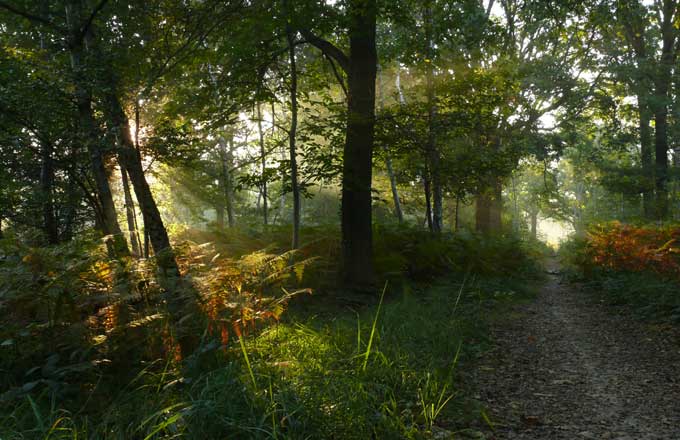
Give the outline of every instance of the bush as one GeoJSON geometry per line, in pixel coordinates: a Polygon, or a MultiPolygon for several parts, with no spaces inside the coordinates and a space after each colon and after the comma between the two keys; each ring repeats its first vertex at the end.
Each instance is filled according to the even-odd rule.
{"type": "Polygon", "coordinates": [[[629,305],[635,314],[650,319],[680,322],[680,252],[676,241],[680,236],[680,228],[673,226],[661,228],[652,226],[638,227],[613,223],[593,226],[585,236],[567,241],[560,249],[560,254],[572,276],[578,277],[592,292],[603,296],[610,305],[629,305]]]}

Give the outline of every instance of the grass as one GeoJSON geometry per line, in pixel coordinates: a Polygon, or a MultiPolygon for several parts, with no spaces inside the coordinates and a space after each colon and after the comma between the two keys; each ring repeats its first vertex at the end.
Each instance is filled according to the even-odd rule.
{"type": "Polygon", "coordinates": [[[649,273],[631,273],[611,271],[595,271],[582,283],[589,291],[603,299],[606,303],[613,307],[625,307],[635,316],[642,319],[679,325],[680,323],[680,284],[670,280],[662,279],[658,275],[649,273]]]}
{"type": "MultiPolygon", "coordinates": [[[[477,241],[476,237],[447,237],[435,242],[429,235],[387,230],[381,235],[376,257],[383,265],[382,277],[390,281],[370,295],[347,292],[317,286],[314,296],[286,295],[287,312],[268,296],[278,283],[257,292],[260,281],[272,279],[270,273],[286,275],[285,282],[311,283],[323,277],[319,270],[331,268],[333,235],[318,230],[319,239],[303,252],[302,259],[320,255],[321,264],[293,276],[280,259],[252,251],[263,243],[250,244],[241,236],[237,261],[222,261],[204,246],[189,246],[181,255],[182,267],[198,267],[192,278],[218,310],[209,309],[212,332],[197,320],[193,326],[202,340],[195,354],[179,363],[174,350],[161,351],[170,333],[162,333],[163,320],[137,319],[144,327],[131,326],[127,334],[112,327],[102,343],[88,335],[75,337],[68,347],[50,351],[49,340],[31,351],[27,342],[53,330],[30,324],[24,342],[0,348],[15,351],[18,362],[1,361],[12,374],[5,382],[19,384],[0,396],[0,439],[153,439],[186,438],[286,439],[447,438],[469,430],[469,426],[489,423],[482,408],[471,399],[462,373],[489,347],[487,323],[514,303],[529,297],[536,266],[514,239],[477,241]],[[81,372],[79,360],[98,359],[81,372]],[[255,332],[251,326],[260,310],[264,312],[255,332]],[[237,296],[223,296],[224,289],[240,292],[237,296]]],[[[115,286],[144,286],[142,274],[121,285],[106,265],[86,261],[87,266],[96,268],[97,274],[77,277],[96,294],[107,292],[103,277],[115,286]]],[[[5,267],[5,272],[35,278],[21,262],[21,251],[16,251],[15,265],[5,267]]],[[[72,309],[73,322],[59,334],[80,328],[78,312],[85,309],[76,304],[72,309]]],[[[42,259],[58,264],[63,251],[56,249],[42,259]]],[[[23,322],[6,315],[21,335],[23,322]]],[[[217,251],[228,253],[227,245],[216,242],[217,251]]],[[[82,294],[76,301],[90,298],[82,294]]]]}
{"type": "Polygon", "coordinates": [[[624,308],[630,313],[637,318],[661,323],[680,324],[680,283],[670,277],[649,270],[637,271],[617,270],[610,268],[600,267],[590,261],[585,251],[587,243],[585,240],[573,240],[564,244],[560,251],[560,255],[568,278],[578,282],[590,292],[612,307],[619,307],[624,308]]]}
{"type": "Polygon", "coordinates": [[[452,433],[464,429],[480,417],[480,408],[472,408],[459,383],[458,369],[473,361],[487,346],[484,315],[505,306],[515,298],[524,296],[520,281],[503,279],[478,279],[463,286],[460,280],[451,278],[426,289],[412,289],[398,294],[384,289],[385,300],[357,311],[318,308],[314,314],[292,311],[285,322],[268,328],[255,337],[244,337],[224,352],[217,350],[206,355],[203,364],[186,369],[149,366],[104,406],[88,405],[76,410],[69,401],[54,402],[55,393],[44,392],[35,399],[29,398],[0,419],[0,439],[43,438],[151,439],[156,438],[265,438],[288,439],[317,438],[359,439],[372,438],[431,438],[433,429],[452,433]]]}

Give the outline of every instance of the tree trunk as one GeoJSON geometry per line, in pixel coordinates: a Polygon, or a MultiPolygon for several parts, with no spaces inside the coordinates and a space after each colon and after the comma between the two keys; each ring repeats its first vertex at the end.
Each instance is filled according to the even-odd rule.
{"type": "Polygon", "coordinates": [[[261,161],[261,189],[260,194],[263,200],[262,204],[263,212],[263,222],[265,226],[268,224],[268,203],[266,167],[266,155],[264,138],[264,134],[262,126],[262,115],[260,102],[258,102],[256,107],[258,122],[258,130],[261,161]]]}
{"type": "Polygon", "coordinates": [[[654,111],[655,129],[655,178],[656,200],[656,220],[664,220],[668,214],[668,122],[669,92],[673,69],[676,59],[676,51],[675,44],[677,33],[674,22],[676,13],[677,1],[673,0],[663,0],[662,4],[663,14],[661,26],[662,42],[661,54],[654,82],[654,103],[652,107],[654,111]]]}
{"type": "Polygon", "coordinates": [[[110,77],[108,87],[104,89],[106,106],[104,110],[111,130],[116,139],[119,161],[128,173],[143,217],[145,231],[148,231],[150,243],[157,258],[162,257],[158,264],[171,275],[178,274],[177,266],[168,235],[156,203],[145,176],[141,160],[141,156],[135,147],[131,137],[129,121],[116,94],[117,87],[114,80],[110,77]]]}
{"type": "Polygon", "coordinates": [[[441,159],[437,144],[436,132],[437,128],[437,108],[434,77],[434,61],[433,20],[432,1],[428,0],[424,12],[425,29],[427,44],[427,54],[428,60],[426,63],[426,80],[428,108],[428,131],[427,152],[431,179],[432,191],[432,231],[435,233],[441,233],[443,226],[443,192],[441,178],[441,159]]]}
{"type": "Polygon", "coordinates": [[[327,55],[338,61],[347,74],[348,83],[346,136],[343,157],[341,216],[343,280],[346,286],[369,286],[373,281],[372,240],[372,156],[374,140],[376,75],[377,65],[376,38],[376,23],[377,7],[376,0],[348,0],[347,5],[347,17],[349,44],[349,56],[329,42],[305,30],[301,30],[307,41],[320,49],[327,55]]]}
{"type": "Polygon", "coordinates": [[[342,235],[344,280],[347,285],[370,285],[373,281],[372,240],[372,155],[374,136],[375,112],[375,86],[377,59],[375,35],[377,7],[376,0],[352,0],[348,6],[350,56],[348,78],[348,118],[343,159],[342,196],[342,235]]]}
{"type": "Polygon", "coordinates": [[[477,195],[475,202],[475,221],[476,231],[486,235],[490,230],[490,206],[491,202],[490,198],[488,194],[484,192],[477,195]]]}
{"type": "Polygon", "coordinates": [[[395,176],[391,159],[389,152],[385,148],[385,157],[386,167],[388,175],[390,182],[391,191],[394,203],[395,215],[400,223],[404,222],[403,221],[403,213],[400,200],[395,176]]]}
{"type": "MultiPolygon", "coordinates": [[[[223,201],[225,192],[221,184],[219,190],[218,200],[215,207],[216,215],[216,222],[219,230],[223,230],[225,225],[224,218],[225,220],[224,199],[223,201]]],[[[221,176],[220,180],[224,178],[221,176]]]]}
{"type": "Polygon", "coordinates": [[[287,24],[286,29],[289,53],[290,73],[290,80],[291,120],[289,134],[289,156],[291,171],[291,184],[293,199],[293,222],[292,249],[297,249],[299,246],[299,236],[301,209],[298,176],[296,145],[296,135],[298,119],[297,85],[297,74],[295,48],[294,42],[295,34],[290,26],[287,24]]]}
{"type": "MultiPolygon", "coordinates": [[[[667,187],[668,175],[668,135],[667,131],[668,127],[667,119],[668,113],[666,105],[657,104],[658,107],[654,114],[655,124],[655,138],[654,142],[655,150],[655,178],[656,200],[656,219],[661,220],[666,219],[668,212],[668,191],[667,187]]],[[[665,99],[667,95],[657,90],[656,100],[665,99]]]]}
{"type": "Polygon", "coordinates": [[[434,232],[433,226],[432,215],[431,190],[431,184],[429,175],[426,170],[423,176],[423,188],[425,197],[426,219],[426,223],[429,231],[434,232]]]}
{"type": "Polygon", "coordinates": [[[141,257],[142,247],[137,228],[136,213],[132,196],[127,172],[124,166],[120,164],[120,170],[122,179],[127,222],[130,242],[131,242],[132,252],[135,257],[141,257]]]}
{"type": "MultiPolygon", "coordinates": [[[[77,212],[77,208],[81,201],[77,189],[78,187],[76,182],[72,178],[69,177],[67,187],[67,208],[64,222],[64,226],[61,233],[60,241],[68,241],[72,240],[74,233],[74,223],[76,219],[77,212]]],[[[68,176],[70,177],[70,171],[68,176]]]]}
{"type": "Polygon", "coordinates": [[[641,94],[637,94],[639,122],[639,130],[640,148],[642,171],[642,186],[643,214],[645,218],[650,219],[654,217],[654,172],[652,148],[652,140],[650,124],[651,116],[645,99],[641,94]]]}
{"type": "MultiPolygon", "coordinates": [[[[385,162],[394,204],[394,213],[400,223],[403,222],[403,214],[399,197],[398,189],[390,154],[387,146],[383,146],[383,152],[385,156],[385,162]]],[[[384,109],[384,100],[383,83],[382,70],[379,63],[377,67],[378,91],[377,90],[380,111],[384,109]]]]}
{"type": "Polygon", "coordinates": [[[219,137],[219,156],[220,160],[219,183],[219,196],[217,208],[218,223],[222,228],[224,225],[224,210],[226,210],[228,225],[232,229],[235,225],[234,201],[233,178],[232,174],[233,170],[233,134],[228,141],[222,136],[219,137]]]}
{"type": "Polygon", "coordinates": [[[492,232],[500,232],[502,225],[502,188],[501,179],[495,176],[494,181],[494,185],[492,189],[492,196],[490,208],[490,224],[492,232]]]}
{"type": "Polygon", "coordinates": [[[75,1],[66,6],[66,15],[70,31],[69,51],[71,66],[74,76],[75,95],[78,118],[78,127],[79,137],[89,153],[90,163],[100,210],[101,229],[104,234],[112,238],[106,241],[110,254],[118,256],[129,255],[129,251],[118,222],[112,194],[105,165],[103,152],[100,141],[103,137],[101,130],[95,119],[92,107],[92,97],[82,61],[84,54],[84,41],[79,37],[81,20],[80,2],[75,1]]]}
{"type": "Polygon", "coordinates": [[[149,258],[150,256],[150,243],[149,232],[145,227],[144,232],[144,258],[149,258]]]}
{"type": "Polygon", "coordinates": [[[500,179],[497,177],[493,177],[491,186],[484,191],[478,194],[476,198],[476,230],[484,234],[492,234],[500,231],[501,227],[502,201],[502,188],[500,179]]]}
{"type": "Polygon", "coordinates": [[[537,239],[537,219],[538,215],[536,211],[532,211],[531,213],[530,211],[531,232],[531,236],[533,239],[537,239]]]}
{"type": "Polygon", "coordinates": [[[54,187],[55,177],[53,153],[53,149],[52,145],[48,143],[43,143],[41,153],[42,158],[40,177],[40,185],[42,204],[44,230],[49,244],[59,244],[59,239],[58,225],[55,212],[54,201],[54,187]]]}
{"type": "Polygon", "coordinates": [[[454,230],[454,231],[458,232],[459,230],[459,217],[460,201],[460,197],[456,197],[455,210],[454,230]]]}

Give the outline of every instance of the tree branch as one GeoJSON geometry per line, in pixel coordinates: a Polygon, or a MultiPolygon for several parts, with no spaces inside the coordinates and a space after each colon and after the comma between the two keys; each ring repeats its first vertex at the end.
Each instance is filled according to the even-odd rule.
{"type": "Polygon", "coordinates": [[[341,50],[330,42],[316,35],[307,29],[300,29],[299,31],[307,41],[309,43],[321,50],[325,55],[334,59],[346,73],[349,73],[350,67],[349,57],[341,50]]]}
{"type": "Polygon", "coordinates": [[[342,89],[344,93],[345,97],[347,97],[348,93],[344,80],[340,75],[332,58],[326,54],[324,53],[325,58],[327,59],[332,69],[333,73],[335,77],[342,89]]]}
{"type": "Polygon", "coordinates": [[[4,1],[0,1],[0,8],[4,9],[12,13],[23,17],[31,21],[40,23],[50,27],[61,29],[48,19],[39,15],[17,8],[11,5],[4,1]]]}
{"type": "Polygon", "coordinates": [[[109,0],[101,0],[97,5],[92,11],[88,18],[83,24],[78,33],[76,41],[80,41],[86,35],[89,30],[91,26],[93,21],[97,15],[104,7],[109,0]]]}

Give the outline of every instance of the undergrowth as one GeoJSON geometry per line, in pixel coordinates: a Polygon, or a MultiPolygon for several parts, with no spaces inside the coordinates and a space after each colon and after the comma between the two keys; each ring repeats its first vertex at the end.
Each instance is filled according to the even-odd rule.
{"type": "Polygon", "coordinates": [[[362,301],[325,301],[331,295],[342,296],[342,292],[323,293],[336,269],[332,263],[338,247],[335,232],[319,229],[305,231],[309,241],[297,254],[279,253],[275,229],[266,236],[227,241],[234,233],[211,233],[212,244],[194,244],[209,233],[191,231],[176,248],[184,281],[170,291],[152,261],[109,261],[100,243],[88,238],[65,246],[42,249],[23,247],[10,239],[2,241],[0,276],[1,362],[0,439],[44,438],[139,439],[168,438],[446,438],[461,432],[481,415],[465,396],[457,373],[487,347],[484,315],[526,294],[525,278],[537,272],[531,249],[511,238],[482,241],[474,236],[447,236],[438,242],[425,234],[386,229],[380,232],[375,256],[382,278],[389,281],[362,301]],[[179,332],[195,334],[194,350],[189,354],[179,346],[179,332]],[[193,308],[173,309],[173,294],[195,299],[193,308]]]}
{"type": "Polygon", "coordinates": [[[563,244],[560,253],[568,275],[612,306],[624,306],[630,309],[634,315],[644,319],[680,324],[680,260],[677,241],[680,231],[677,227],[668,227],[660,228],[652,226],[640,227],[613,223],[605,225],[596,225],[591,228],[586,236],[573,239],[563,244]]]}

